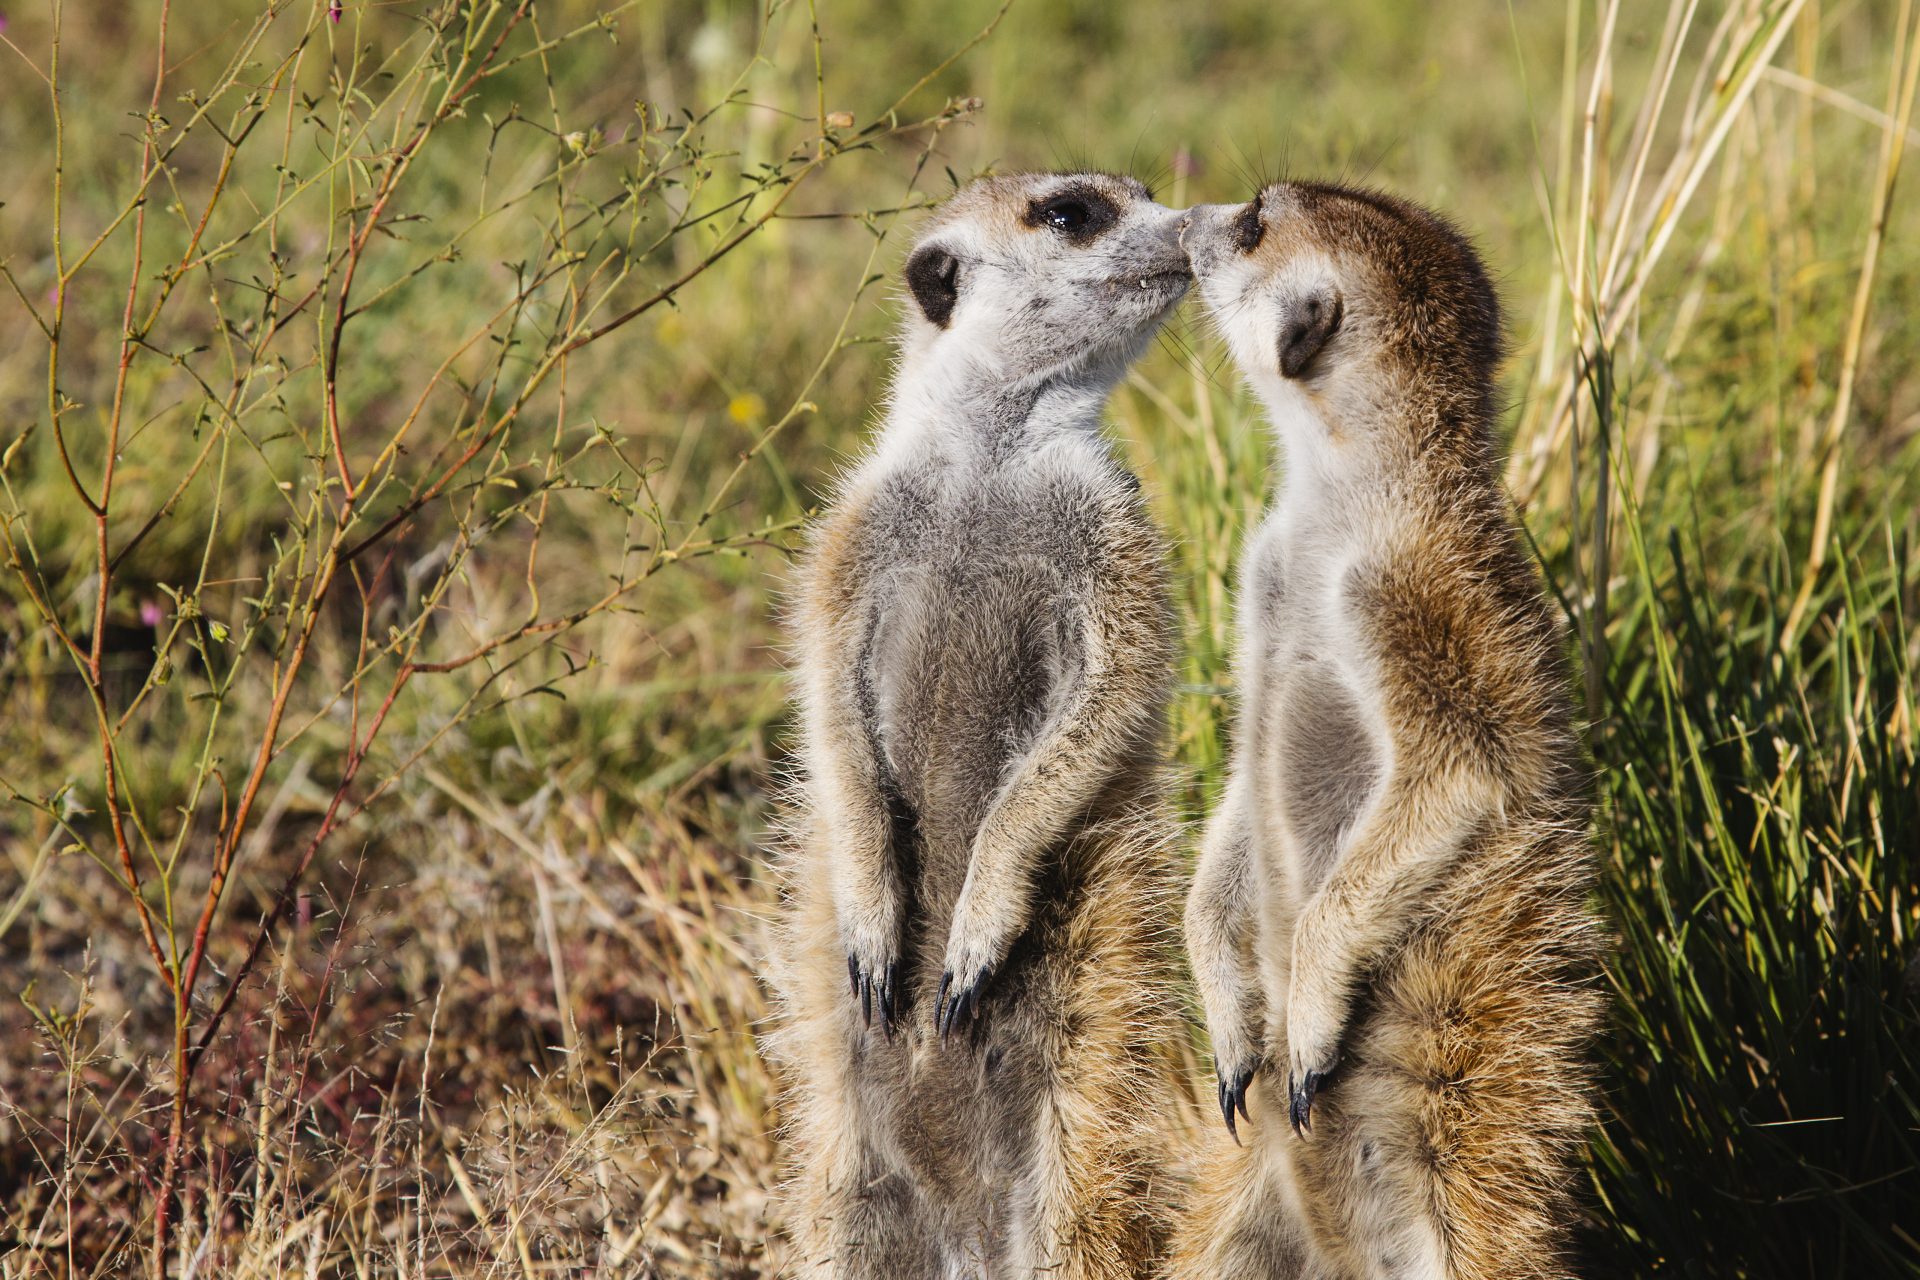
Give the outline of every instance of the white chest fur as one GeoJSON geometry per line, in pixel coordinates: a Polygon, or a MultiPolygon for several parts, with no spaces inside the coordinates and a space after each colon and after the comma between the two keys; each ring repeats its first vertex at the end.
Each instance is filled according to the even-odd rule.
{"type": "Polygon", "coordinates": [[[1291,461],[1317,474],[1293,474],[1251,541],[1243,561],[1240,671],[1247,750],[1241,759],[1257,803],[1256,840],[1270,869],[1297,904],[1311,895],[1337,862],[1347,837],[1381,792],[1393,761],[1377,666],[1350,588],[1352,578],[1377,554],[1386,531],[1352,514],[1365,509],[1311,458],[1294,449],[1291,461]]]}

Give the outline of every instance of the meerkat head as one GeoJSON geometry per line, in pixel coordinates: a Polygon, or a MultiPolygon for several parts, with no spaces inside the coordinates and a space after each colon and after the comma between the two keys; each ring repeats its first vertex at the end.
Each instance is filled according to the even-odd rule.
{"type": "Polygon", "coordinates": [[[1501,347],[1498,299],[1477,255],[1462,234],[1440,216],[1391,196],[1315,183],[1282,182],[1268,186],[1249,204],[1198,206],[1187,214],[1183,241],[1207,308],[1236,360],[1284,432],[1295,421],[1351,441],[1412,425],[1424,448],[1450,437],[1474,446],[1485,436],[1501,347]]]}
{"type": "Polygon", "coordinates": [[[904,275],[911,303],[903,354],[906,361],[937,360],[984,373],[1001,384],[1043,381],[1055,376],[1117,380],[1187,290],[1191,275],[1179,239],[1180,213],[1154,203],[1146,186],[1130,178],[1086,172],[1082,174],[1019,174],[978,179],[951,198],[926,227],[907,261],[904,275]]]}

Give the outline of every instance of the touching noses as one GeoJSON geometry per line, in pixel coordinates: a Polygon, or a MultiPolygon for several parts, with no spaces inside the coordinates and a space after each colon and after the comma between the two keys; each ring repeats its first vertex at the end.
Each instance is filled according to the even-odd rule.
{"type": "Polygon", "coordinates": [[[1203,204],[1190,207],[1181,214],[1178,224],[1178,239],[1182,250],[1191,256],[1194,248],[1199,242],[1189,242],[1189,234],[1200,231],[1209,220],[1216,219],[1219,211],[1227,207],[1215,204],[1203,204]]]}
{"type": "Polygon", "coordinates": [[[1157,234],[1163,243],[1178,250],[1184,254],[1184,237],[1186,217],[1186,211],[1171,209],[1164,209],[1162,214],[1157,220],[1157,234]]]}

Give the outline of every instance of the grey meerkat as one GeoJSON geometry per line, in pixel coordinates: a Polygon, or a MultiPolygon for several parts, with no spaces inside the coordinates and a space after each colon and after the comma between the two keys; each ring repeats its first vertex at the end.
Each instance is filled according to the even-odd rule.
{"type": "Polygon", "coordinates": [[[790,1273],[809,1276],[1118,1278],[1152,1274],[1165,1253],[1176,1008],[1177,837],[1158,775],[1175,638],[1164,543],[1131,476],[1101,433],[1107,396],[1189,286],[1178,218],[1132,179],[1092,173],[984,178],[955,194],[930,221],[907,261],[908,315],[878,441],[845,475],[799,566],[790,617],[802,738],[772,976],[779,1003],[769,1048],[783,1079],[790,1175],[782,1191],[790,1273]]]}
{"type": "Polygon", "coordinates": [[[1435,1277],[1514,1280],[1564,1275],[1572,1158],[1590,1120],[1585,1049],[1599,1016],[1597,924],[1589,912],[1591,777],[1570,701],[1565,639],[1498,480],[1495,379],[1502,343],[1496,295],[1471,245],[1443,218],[1391,196],[1291,181],[1267,187],[1253,203],[1191,210],[1184,239],[1206,307],[1270,420],[1283,462],[1282,488],[1245,549],[1238,589],[1238,727],[1224,793],[1206,834],[1184,917],[1188,950],[1210,1027],[1226,1129],[1202,1164],[1176,1247],[1175,1275],[1224,1280],[1276,1277],[1435,1277]]]}

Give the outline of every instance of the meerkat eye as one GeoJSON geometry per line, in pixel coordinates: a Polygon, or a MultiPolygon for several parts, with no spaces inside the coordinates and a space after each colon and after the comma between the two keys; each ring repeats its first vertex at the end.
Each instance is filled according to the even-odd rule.
{"type": "Polygon", "coordinates": [[[1039,211],[1040,219],[1052,228],[1071,234],[1081,231],[1091,221],[1091,213],[1085,203],[1070,197],[1064,197],[1044,202],[1039,211]]]}
{"type": "Polygon", "coordinates": [[[1234,245],[1243,254],[1251,253],[1260,243],[1264,235],[1264,224],[1261,217],[1262,207],[1261,197],[1257,194],[1254,199],[1245,205],[1232,223],[1231,230],[1234,245]]]}
{"type": "Polygon", "coordinates": [[[1117,211],[1110,201],[1093,193],[1069,192],[1034,202],[1029,208],[1026,220],[1029,226],[1050,228],[1076,244],[1088,241],[1106,229],[1117,217],[1117,211]]]}

